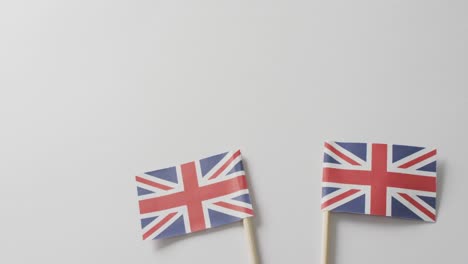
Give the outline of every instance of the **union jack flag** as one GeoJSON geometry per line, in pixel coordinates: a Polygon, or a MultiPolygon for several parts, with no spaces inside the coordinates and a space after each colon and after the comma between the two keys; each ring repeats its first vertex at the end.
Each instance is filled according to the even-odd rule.
{"type": "Polygon", "coordinates": [[[138,194],[141,224],[143,240],[148,240],[164,238],[186,234],[238,221],[244,218],[253,216],[253,211],[248,189],[240,151],[237,150],[216,155],[196,161],[189,162],[181,165],[148,172],[136,176],[137,190],[138,194]]]}
{"type": "Polygon", "coordinates": [[[436,221],[436,149],[412,146],[368,143],[325,142],[324,147],[322,190],[322,199],[321,208],[328,211],[387,216],[414,219],[432,222],[436,221]]]}

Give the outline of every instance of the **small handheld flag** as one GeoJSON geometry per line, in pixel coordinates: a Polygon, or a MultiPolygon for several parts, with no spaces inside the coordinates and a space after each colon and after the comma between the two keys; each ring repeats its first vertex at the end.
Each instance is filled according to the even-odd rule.
{"type": "Polygon", "coordinates": [[[387,144],[341,142],[328,141],[324,145],[323,169],[322,182],[322,196],[321,207],[323,212],[322,241],[322,264],[327,264],[328,232],[329,212],[341,212],[394,217],[434,222],[436,218],[436,149],[403,145],[387,144]]]}
{"type": "Polygon", "coordinates": [[[254,215],[248,189],[240,151],[238,150],[215,155],[210,157],[176,166],[144,173],[136,176],[137,190],[138,194],[142,234],[144,240],[150,240],[171,237],[190,233],[235,222],[254,215]]]}
{"type": "Polygon", "coordinates": [[[362,143],[326,142],[324,150],[322,187],[322,209],[334,212],[343,212],[386,216],[404,218],[434,222],[436,218],[436,149],[399,145],[362,143]]]}

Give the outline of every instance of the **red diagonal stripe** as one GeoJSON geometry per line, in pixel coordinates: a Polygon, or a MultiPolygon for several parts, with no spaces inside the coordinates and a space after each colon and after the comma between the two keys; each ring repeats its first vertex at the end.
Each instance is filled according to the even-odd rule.
{"type": "Polygon", "coordinates": [[[145,240],[147,238],[161,227],[166,223],[173,217],[178,213],[174,212],[172,213],[171,213],[164,218],[153,227],[150,229],[143,235],[143,239],[145,240]]]}
{"type": "Polygon", "coordinates": [[[332,204],[348,197],[360,191],[357,189],[352,189],[350,190],[349,190],[328,200],[323,203],[322,202],[321,208],[323,209],[332,204]]]}
{"type": "Polygon", "coordinates": [[[328,143],[325,143],[325,147],[327,148],[335,154],[344,160],[353,165],[360,165],[360,164],[347,156],[328,143]]]}
{"type": "Polygon", "coordinates": [[[138,176],[136,176],[136,181],[152,186],[156,188],[164,190],[168,190],[173,189],[173,188],[166,185],[161,184],[145,179],[138,176]]]}
{"type": "Polygon", "coordinates": [[[230,159],[227,160],[224,165],[220,167],[209,179],[213,179],[219,176],[231,163],[231,162],[239,156],[241,155],[240,150],[239,150],[235,152],[230,159]]]}
{"type": "Polygon", "coordinates": [[[248,214],[253,215],[253,210],[249,208],[247,208],[240,206],[235,205],[224,202],[218,202],[213,204],[233,210],[241,212],[244,212],[248,214]]]}
{"type": "Polygon", "coordinates": [[[408,168],[418,163],[435,155],[437,151],[435,150],[432,151],[423,155],[404,164],[399,166],[399,168],[408,168]]]}
{"type": "Polygon", "coordinates": [[[430,218],[434,221],[435,221],[435,214],[434,214],[428,210],[428,209],[424,207],[419,203],[407,194],[403,193],[398,193],[398,194],[414,206],[430,218]]]}

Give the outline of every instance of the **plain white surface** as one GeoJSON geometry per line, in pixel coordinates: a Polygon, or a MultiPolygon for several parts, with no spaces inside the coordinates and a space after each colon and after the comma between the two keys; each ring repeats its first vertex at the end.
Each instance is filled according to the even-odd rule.
{"type": "Polygon", "coordinates": [[[436,146],[439,154],[439,218],[435,224],[368,216],[332,215],[330,249],[331,264],[466,263],[466,211],[468,108],[468,1],[362,1],[135,1],[113,0],[57,1],[0,1],[0,263],[224,263],[247,263],[247,252],[241,223],[210,231],[162,242],[141,242],[134,179],[135,173],[191,160],[238,147],[243,150],[256,207],[259,248],[264,264],[319,263],[321,238],[320,187],[322,144],[324,140],[370,141],[436,146]]]}

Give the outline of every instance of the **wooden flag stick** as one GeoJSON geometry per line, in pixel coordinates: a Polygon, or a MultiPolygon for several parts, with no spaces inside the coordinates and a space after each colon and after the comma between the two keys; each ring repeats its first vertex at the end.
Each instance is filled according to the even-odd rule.
{"type": "Polygon", "coordinates": [[[254,225],[253,221],[253,217],[248,217],[243,219],[243,223],[248,246],[249,249],[250,261],[251,264],[260,264],[258,250],[257,252],[257,247],[255,237],[254,225]]]}
{"type": "Polygon", "coordinates": [[[329,211],[323,211],[322,230],[322,247],[321,264],[327,264],[328,262],[328,240],[329,220],[329,215],[330,215],[329,211]]]}

